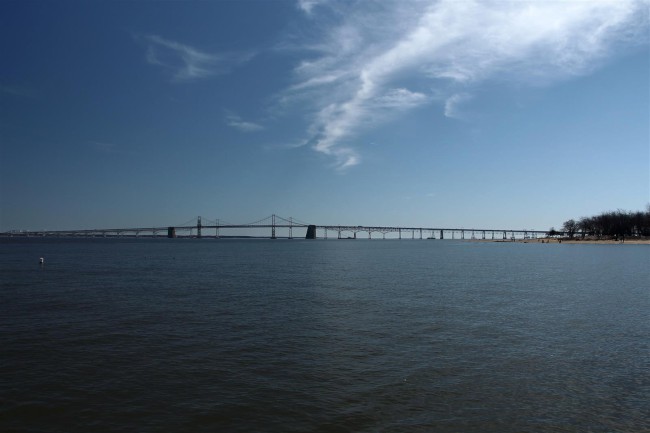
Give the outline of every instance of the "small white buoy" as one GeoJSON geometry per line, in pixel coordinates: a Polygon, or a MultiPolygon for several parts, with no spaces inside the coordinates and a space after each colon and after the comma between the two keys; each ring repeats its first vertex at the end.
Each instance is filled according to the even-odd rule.
{"type": "Polygon", "coordinates": [[[44,263],[44,259],[42,256],[39,260],[39,263],[42,264],[44,263]]]}

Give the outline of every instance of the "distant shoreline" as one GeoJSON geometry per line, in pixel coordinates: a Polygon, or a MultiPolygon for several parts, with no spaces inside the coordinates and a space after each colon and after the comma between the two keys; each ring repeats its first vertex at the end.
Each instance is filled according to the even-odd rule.
{"type": "Polygon", "coordinates": [[[475,239],[470,241],[487,242],[506,242],[529,243],[571,244],[586,244],[609,245],[650,245],[650,239],[642,239],[634,238],[622,240],[608,239],[567,239],[545,238],[539,238],[535,239],[517,239],[513,240],[493,239],[475,239]]]}

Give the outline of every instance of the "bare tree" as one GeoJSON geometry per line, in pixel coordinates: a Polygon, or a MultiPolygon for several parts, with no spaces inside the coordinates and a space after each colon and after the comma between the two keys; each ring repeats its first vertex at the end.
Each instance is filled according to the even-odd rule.
{"type": "Polygon", "coordinates": [[[593,231],[593,225],[592,218],[586,217],[581,217],[578,223],[578,228],[581,234],[582,239],[583,238],[587,235],[591,234],[593,231]]]}
{"type": "Polygon", "coordinates": [[[569,237],[569,238],[573,238],[578,228],[578,224],[575,220],[571,219],[566,221],[563,224],[563,231],[567,233],[569,237]]]}
{"type": "Polygon", "coordinates": [[[608,237],[623,238],[630,236],[650,236],[650,205],[648,205],[645,212],[632,212],[619,209],[615,211],[604,212],[598,215],[590,217],[583,217],[577,222],[572,219],[566,221],[563,225],[563,229],[571,238],[579,231],[583,238],[587,235],[600,238],[604,236],[608,237]]]}

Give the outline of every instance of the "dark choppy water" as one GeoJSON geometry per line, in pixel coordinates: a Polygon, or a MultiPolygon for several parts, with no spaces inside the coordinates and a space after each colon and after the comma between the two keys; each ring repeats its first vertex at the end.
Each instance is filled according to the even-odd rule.
{"type": "Polygon", "coordinates": [[[170,240],[22,240],[0,242],[0,432],[53,432],[650,432],[650,247],[641,245],[569,245],[438,241],[170,240]]]}

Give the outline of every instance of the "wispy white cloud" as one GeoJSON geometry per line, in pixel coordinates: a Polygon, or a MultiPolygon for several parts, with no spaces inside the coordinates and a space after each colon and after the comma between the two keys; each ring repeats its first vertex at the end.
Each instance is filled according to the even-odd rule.
{"type": "Polygon", "coordinates": [[[215,54],[206,52],[185,44],[163,38],[157,35],[147,35],[139,39],[146,43],[146,59],[148,63],[164,68],[170,73],[173,81],[184,82],[227,73],[235,66],[249,60],[254,56],[250,53],[227,53],[215,54]]]}
{"type": "Polygon", "coordinates": [[[422,93],[409,91],[409,89],[399,88],[397,89],[389,89],[384,95],[378,96],[375,100],[377,107],[403,110],[415,107],[423,104],[427,102],[429,98],[428,96],[422,93]]]}
{"type": "Polygon", "coordinates": [[[227,115],[225,120],[227,125],[228,125],[243,132],[256,132],[265,129],[261,124],[256,123],[243,120],[242,118],[236,115],[231,114],[227,115]]]}
{"type": "Polygon", "coordinates": [[[358,131],[373,126],[373,119],[384,119],[425,104],[444,101],[444,114],[449,117],[460,117],[459,104],[469,102],[471,90],[487,80],[516,81],[521,84],[549,84],[562,79],[588,73],[612,55],[620,47],[647,42],[648,0],[553,1],[549,2],[530,1],[428,0],[401,1],[325,2],[302,0],[297,5],[306,12],[315,16],[335,9],[339,18],[335,24],[319,26],[314,31],[323,32],[306,41],[304,47],[309,56],[294,69],[295,81],[281,97],[284,102],[298,101],[309,108],[312,114],[305,141],[318,151],[335,157],[339,167],[351,167],[361,161],[353,143],[358,131]]]}
{"type": "Polygon", "coordinates": [[[297,4],[298,8],[308,14],[311,14],[313,9],[319,4],[324,2],[324,0],[298,0],[297,4]]]}
{"type": "Polygon", "coordinates": [[[444,110],[444,115],[449,118],[463,119],[463,116],[461,113],[459,108],[461,104],[470,100],[472,96],[466,93],[458,93],[451,96],[445,101],[444,110]]]}

